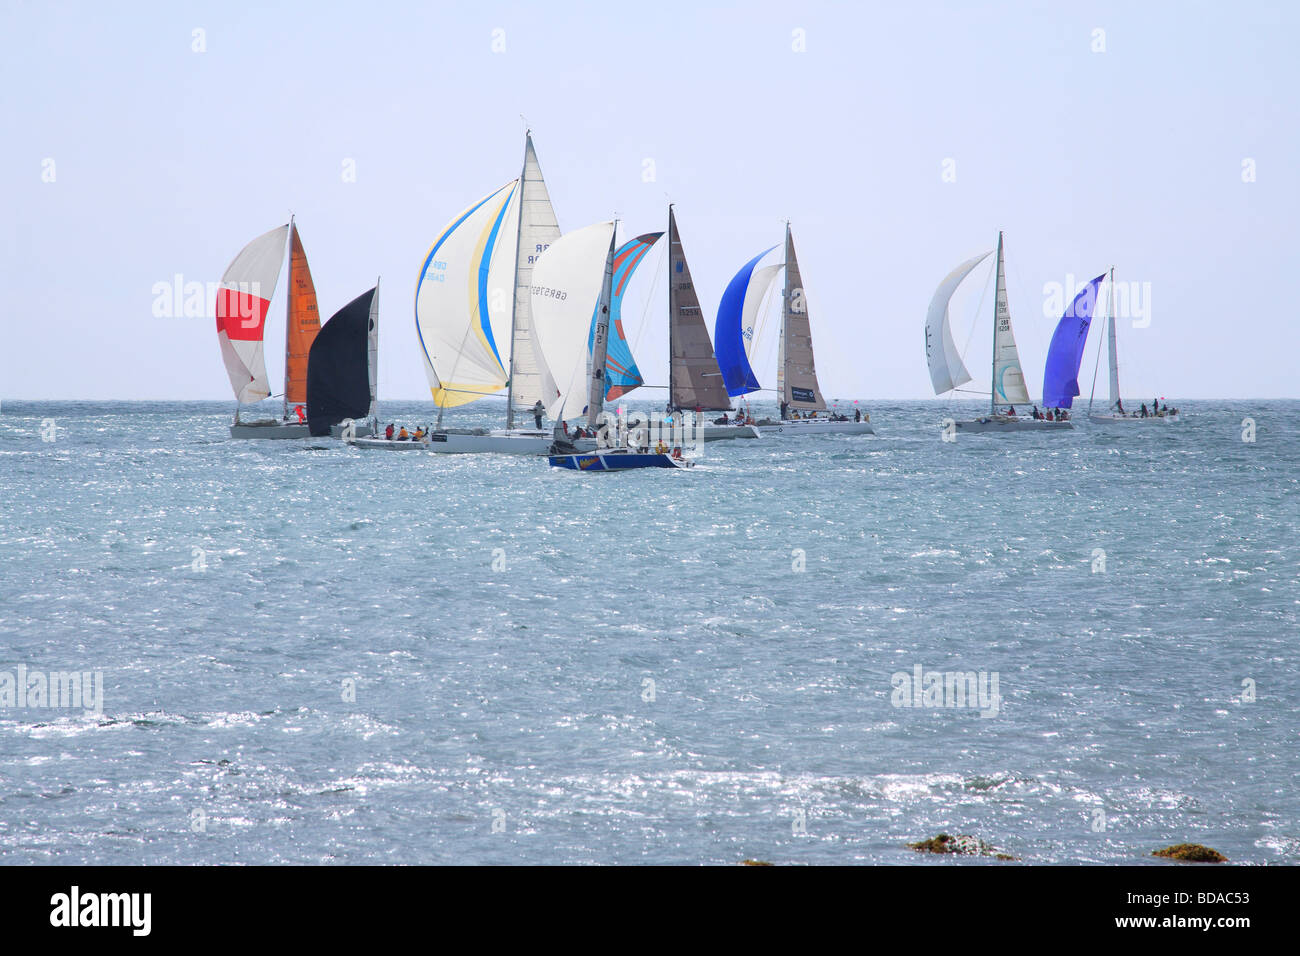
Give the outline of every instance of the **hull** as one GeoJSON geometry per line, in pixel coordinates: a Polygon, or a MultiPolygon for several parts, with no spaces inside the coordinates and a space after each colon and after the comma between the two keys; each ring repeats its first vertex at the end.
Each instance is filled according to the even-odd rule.
{"type": "MultiPolygon", "coordinates": [[[[354,437],[360,438],[372,436],[374,433],[372,426],[368,423],[356,423],[354,426],[354,437]]],[[[344,430],[342,425],[334,425],[330,427],[330,437],[338,439],[342,439],[344,430]]]]}
{"type": "Polygon", "coordinates": [[[751,425],[726,425],[704,424],[702,439],[707,442],[714,441],[738,439],[755,439],[760,437],[759,429],[751,425]]]}
{"type": "MultiPolygon", "coordinates": [[[[486,453],[540,456],[548,455],[553,441],[550,432],[509,432],[503,431],[484,434],[454,433],[433,433],[423,441],[401,440],[388,440],[380,437],[356,439],[349,444],[359,448],[404,451],[416,450],[441,454],[477,454],[486,453]]],[[[574,445],[581,450],[595,449],[595,439],[580,439],[574,445]]]]}
{"type": "Polygon", "coordinates": [[[658,453],[639,453],[617,451],[611,452],[571,455],[549,455],[549,464],[553,467],[579,471],[616,471],[649,468],[686,468],[693,467],[693,462],[682,458],[675,458],[668,454],[658,453]]]}
{"type": "Polygon", "coordinates": [[[995,432],[1054,431],[1065,431],[1073,428],[1073,421],[1053,421],[1029,419],[1014,419],[1002,417],[988,417],[975,420],[955,422],[956,428],[961,431],[976,433],[995,432]]]}
{"type": "Polygon", "coordinates": [[[761,435],[779,435],[786,436],[834,434],[875,435],[874,430],[869,422],[844,422],[809,420],[790,420],[772,424],[756,426],[761,435]]]}
{"type": "Polygon", "coordinates": [[[266,421],[262,422],[242,422],[233,424],[230,429],[231,439],[301,439],[310,437],[309,429],[306,424],[290,423],[285,423],[277,421],[266,421]]]}
{"type": "Polygon", "coordinates": [[[1166,416],[1161,415],[1144,417],[1129,415],[1092,414],[1088,416],[1089,421],[1102,424],[1135,424],[1160,423],[1170,424],[1180,421],[1180,415],[1166,416]]]}

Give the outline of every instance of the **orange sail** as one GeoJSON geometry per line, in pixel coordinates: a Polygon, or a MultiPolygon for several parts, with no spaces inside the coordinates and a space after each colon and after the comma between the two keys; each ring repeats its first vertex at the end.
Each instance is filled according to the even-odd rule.
{"type": "Polygon", "coordinates": [[[307,370],[310,348],[320,329],[320,325],[316,294],[304,248],[295,224],[291,223],[290,234],[290,257],[287,308],[287,325],[285,363],[285,412],[287,416],[291,407],[305,404],[307,398],[307,370]]]}

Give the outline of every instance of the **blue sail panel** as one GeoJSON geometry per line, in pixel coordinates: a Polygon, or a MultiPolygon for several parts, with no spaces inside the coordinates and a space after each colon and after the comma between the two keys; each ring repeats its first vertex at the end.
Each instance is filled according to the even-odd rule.
{"type": "MultiPolygon", "coordinates": [[[[643,384],[643,378],[634,360],[621,320],[621,302],[628,282],[647,252],[661,236],[661,232],[641,235],[623,244],[615,251],[610,310],[610,322],[606,360],[606,401],[618,398],[643,384]]],[[[597,314],[594,310],[589,335],[588,350],[594,345],[597,314]]]]}
{"type": "Polygon", "coordinates": [[[722,296],[715,325],[714,338],[715,353],[728,395],[733,397],[759,390],[760,386],[748,360],[743,326],[743,313],[754,270],[760,260],[777,247],[773,246],[756,256],[743,266],[729,283],[722,296]]]}
{"type": "Polygon", "coordinates": [[[1074,397],[1080,394],[1078,375],[1100,283],[1105,277],[1104,272],[1081,289],[1058,323],[1049,346],[1044,375],[1043,403],[1046,408],[1071,408],[1074,397]]]}

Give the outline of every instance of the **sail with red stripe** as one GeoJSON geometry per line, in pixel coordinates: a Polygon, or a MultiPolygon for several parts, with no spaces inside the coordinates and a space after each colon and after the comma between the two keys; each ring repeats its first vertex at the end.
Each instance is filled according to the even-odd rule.
{"type": "Polygon", "coordinates": [[[223,274],[216,301],[216,326],[223,359],[235,394],[240,403],[252,403],[267,398],[270,392],[265,363],[263,340],[270,302],[283,262],[286,238],[289,228],[287,224],[267,232],[245,246],[223,274]]]}
{"type": "MultiPolygon", "coordinates": [[[[663,234],[659,232],[645,234],[628,241],[618,248],[615,254],[612,292],[610,304],[609,331],[605,378],[606,384],[605,401],[617,399],[643,384],[642,375],[634,360],[622,321],[621,310],[622,298],[628,282],[647,252],[663,234]]],[[[594,346],[599,315],[593,314],[588,346],[590,351],[594,346]]]]}

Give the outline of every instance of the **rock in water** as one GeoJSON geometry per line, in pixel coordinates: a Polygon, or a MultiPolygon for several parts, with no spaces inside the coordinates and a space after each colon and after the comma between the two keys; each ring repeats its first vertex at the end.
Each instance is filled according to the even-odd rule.
{"type": "Polygon", "coordinates": [[[908,847],[921,852],[983,856],[990,856],[1000,860],[1017,860],[1014,856],[997,851],[994,847],[974,836],[966,835],[951,836],[945,833],[940,833],[934,838],[906,844],[908,847]]]}
{"type": "Polygon", "coordinates": [[[1214,849],[1198,844],[1185,844],[1171,846],[1152,852],[1153,856],[1173,859],[1182,862],[1194,862],[1219,863],[1228,861],[1226,857],[1214,849]]]}

